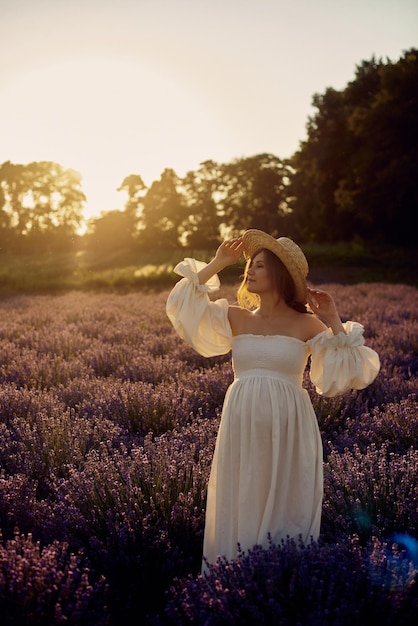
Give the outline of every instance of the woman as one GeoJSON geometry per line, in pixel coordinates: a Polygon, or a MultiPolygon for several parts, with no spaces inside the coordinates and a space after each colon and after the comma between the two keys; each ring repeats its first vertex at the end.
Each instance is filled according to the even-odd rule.
{"type": "Polygon", "coordinates": [[[235,379],[226,393],[208,487],[203,557],[211,564],[221,555],[231,559],[237,556],[239,543],[241,550],[250,549],[256,544],[267,547],[270,537],[275,543],[287,537],[302,538],[306,543],[319,537],[323,489],[322,446],[318,425],[308,393],[302,386],[303,373],[310,355],[310,376],[319,394],[332,397],[351,389],[362,389],[374,381],[380,367],[378,354],[364,345],[363,327],[354,321],[342,324],[331,295],[325,291],[307,288],[308,264],[302,250],[286,236],[276,239],[261,231],[253,229],[245,232],[243,237],[222,242],[212,262],[206,264],[187,258],[174,269],[183,277],[176,285],[167,300],[167,313],[177,333],[201,354],[208,357],[231,352],[235,379]],[[229,305],[226,299],[210,300],[208,294],[219,289],[218,272],[239,260],[243,252],[247,260],[243,281],[238,291],[238,306],[229,305]],[[312,312],[306,311],[307,302],[312,312]]]}

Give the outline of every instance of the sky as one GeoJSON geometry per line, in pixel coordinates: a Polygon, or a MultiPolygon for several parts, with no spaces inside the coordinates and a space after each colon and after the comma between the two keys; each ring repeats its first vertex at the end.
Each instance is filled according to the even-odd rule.
{"type": "Polygon", "coordinates": [[[418,46],[418,2],[414,0],[70,0],[0,0],[0,162],[27,163],[34,161],[53,161],[81,173],[83,190],[87,197],[85,218],[95,217],[106,211],[123,208],[127,197],[117,189],[128,174],[139,174],[148,187],[167,168],[173,168],[180,177],[208,159],[222,163],[267,152],[282,158],[290,157],[306,137],[306,125],[313,112],[312,97],[330,87],[341,90],[354,78],[357,65],[372,58],[397,61],[405,50],[418,46]]]}

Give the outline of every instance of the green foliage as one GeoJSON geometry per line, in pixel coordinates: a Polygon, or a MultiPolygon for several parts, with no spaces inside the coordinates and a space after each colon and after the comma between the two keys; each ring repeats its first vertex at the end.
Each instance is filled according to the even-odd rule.
{"type": "Polygon", "coordinates": [[[140,222],[139,243],[146,249],[156,248],[161,249],[167,248],[172,249],[178,247],[182,224],[186,211],[182,195],[179,191],[179,180],[173,169],[165,169],[159,181],[154,181],[142,201],[142,213],[140,222]]]}
{"type": "Polygon", "coordinates": [[[416,174],[418,170],[418,50],[410,50],[397,62],[365,61],[357,68],[355,79],[339,92],[329,87],[323,95],[316,94],[312,101],[318,112],[307,122],[308,137],[293,158],[292,163],[296,171],[291,186],[294,198],[292,205],[298,237],[306,241],[349,241],[358,236],[364,240],[404,246],[415,245],[414,216],[418,202],[418,184],[416,174]]]}
{"type": "Polygon", "coordinates": [[[0,167],[0,247],[14,251],[28,251],[37,252],[48,250],[56,250],[69,249],[82,221],[82,209],[86,198],[81,189],[81,175],[71,169],[65,169],[59,164],[47,161],[40,161],[24,165],[5,162],[0,167]]]}
{"type": "Polygon", "coordinates": [[[101,217],[90,220],[88,233],[84,237],[85,247],[92,252],[102,254],[108,254],[115,250],[125,249],[132,245],[132,232],[135,227],[135,221],[132,217],[132,215],[128,210],[122,211],[114,210],[103,213],[101,217]]]}
{"type": "Polygon", "coordinates": [[[260,154],[253,157],[238,159],[222,167],[222,188],[224,192],[222,207],[223,221],[227,231],[239,233],[249,228],[257,228],[277,236],[284,231],[283,220],[289,211],[288,206],[288,189],[290,177],[292,173],[289,165],[274,155],[268,154],[260,154]]]}
{"type": "Polygon", "coordinates": [[[187,215],[182,225],[182,237],[188,247],[198,247],[207,249],[216,248],[219,243],[219,237],[221,218],[219,207],[220,197],[220,182],[222,174],[222,166],[213,161],[206,161],[200,165],[198,170],[188,172],[182,181],[187,204],[187,215]]]}
{"type": "MultiPolygon", "coordinates": [[[[50,253],[37,256],[5,254],[0,255],[0,296],[22,293],[44,293],[74,290],[126,292],[141,289],[158,289],[172,285],[179,278],[172,272],[175,265],[185,257],[193,257],[208,262],[214,254],[214,250],[183,248],[145,251],[131,248],[93,251],[81,250],[65,253],[50,253]]],[[[417,285],[417,260],[403,249],[367,249],[355,244],[321,245],[311,244],[303,247],[310,265],[309,279],[314,283],[332,281],[349,283],[366,282],[401,282],[417,285]]],[[[238,284],[243,268],[243,263],[223,270],[221,277],[222,281],[238,284]]]]}

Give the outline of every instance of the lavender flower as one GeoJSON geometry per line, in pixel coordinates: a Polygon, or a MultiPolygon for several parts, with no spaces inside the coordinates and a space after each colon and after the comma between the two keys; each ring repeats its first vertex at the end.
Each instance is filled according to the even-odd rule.
{"type": "MultiPolygon", "coordinates": [[[[324,445],[325,487],[321,541],[306,547],[290,541],[263,551],[257,548],[233,562],[220,561],[205,579],[200,576],[206,488],[223,399],[233,374],[228,356],[205,360],[177,337],[165,315],[166,292],[117,294],[69,293],[56,296],[19,296],[0,301],[0,523],[0,611],[4,624],[110,624],[143,622],[152,624],[223,623],[340,625],[370,623],[371,616],[382,624],[415,623],[417,611],[417,447],[418,293],[406,285],[325,285],[334,295],[343,319],[357,319],[364,324],[366,341],[381,356],[382,370],[369,388],[328,400],[317,395],[305,374],[305,383],[317,414],[324,445]]],[[[234,301],[236,291],[226,286],[220,295],[234,301]]]]}

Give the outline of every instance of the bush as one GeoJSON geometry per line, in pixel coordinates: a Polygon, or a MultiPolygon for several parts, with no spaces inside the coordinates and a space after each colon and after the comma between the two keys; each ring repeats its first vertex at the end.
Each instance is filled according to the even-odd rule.
{"type": "Polygon", "coordinates": [[[34,542],[30,534],[26,537],[16,532],[14,538],[3,543],[0,535],[0,607],[1,621],[4,626],[59,624],[70,623],[74,625],[96,626],[108,624],[108,613],[104,600],[106,593],[106,586],[102,576],[94,583],[88,568],[81,557],[70,553],[66,544],[54,541],[48,546],[41,548],[38,542],[34,542]]]}
{"type": "Polygon", "coordinates": [[[355,537],[332,545],[314,543],[306,546],[290,540],[264,550],[259,547],[242,554],[234,561],[220,560],[209,568],[208,573],[177,582],[172,588],[166,611],[169,623],[185,626],[189,624],[222,625],[269,625],[350,626],[354,623],[363,626],[373,623],[413,625],[417,615],[417,590],[418,570],[414,569],[405,554],[395,545],[389,547],[377,540],[363,549],[355,537]]]}

